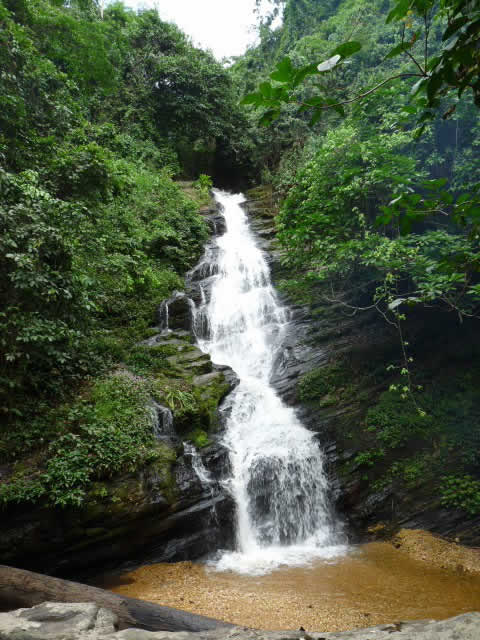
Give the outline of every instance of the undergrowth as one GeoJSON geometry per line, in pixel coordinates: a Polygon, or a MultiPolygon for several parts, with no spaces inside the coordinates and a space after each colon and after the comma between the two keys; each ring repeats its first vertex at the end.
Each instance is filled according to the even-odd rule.
{"type": "Polygon", "coordinates": [[[89,487],[93,481],[108,478],[120,472],[134,472],[138,467],[156,461],[163,453],[158,449],[153,433],[153,416],[150,397],[150,390],[146,381],[135,377],[125,371],[119,371],[97,381],[72,403],[60,406],[34,420],[28,429],[10,433],[5,439],[6,453],[11,462],[11,475],[8,483],[0,484],[0,502],[4,504],[15,502],[35,502],[41,498],[51,505],[60,506],[80,506],[85,500],[89,487]]]}

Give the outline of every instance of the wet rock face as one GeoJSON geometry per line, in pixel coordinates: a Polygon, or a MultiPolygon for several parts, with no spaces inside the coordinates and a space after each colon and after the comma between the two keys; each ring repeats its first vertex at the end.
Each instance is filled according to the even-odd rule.
{"type": "MultiPolygon", "coordinates": [[[[295,407],[304,424],[315,432],[327,458],[331,481],[332,499],[346,523],[352,538],[368,538],[368,528],[382,521],[392,530],[399,527],[422,528],[444,536],[459,537],[463,544],[480,545],[480,516],[474,516],[458,509],[446,509],[441,503],[440,496],[431,479],[419,477],[409,483],[386,480],[389,465],[422,452],[423,442],[413,440],[401,449],[387,451],[385,457],[365,467],[359,455],[383,446],[372,440],[365,428],[366,415],[370,408],[376,407],[382,394],[394,380],[386,371],[386,365],[399,359],[399,335],[374,311],[351,315],[340,304],[319,300],[316,306],[296,306],[280,291],[291,312],[291,321],[286,331],[282,351],[278,353],[272,383],[286,402],[295,407]],[[304,381],[317,374],[318,380],[310,380],[313,393],[302,387],[304,381]]],[[[442,370],[468,373],[479,354],[479,340],[476,329],[466,321],[460,329],[451,313],[433,321],[427,313],[410,311],[407,328],[416,371],[429,371],[430,380],[438,386],[442,370]],[[466,343],[470,352],[464,353],[466,343]]],[[[276,284],[286,275],[280,261],[281,254],[275,242],[274,219],[269,195],[257,190],[249,193],[245,206],[262,248],[269,254],[273,280],[276,284]]],[[[468,404],[474,421],[480,410],[480,398],[456,402],[453,392],[450,414],[461,416],[468,404]]]]}
{"type": "MultiPolygon", "coordinates": [[[[385,365],[398,359],[398,338],[375,313],[361,318],[344,316],[338,309],[315,317],[299,312],[293,314],[292,324],[287,333],[284,353],[280,355],[274,383],[279,392],[291,404],[295,406],[305,425],[316,433],[329,462],[333,500],[337,509],[348,524],[351,537],[369,538],[368,529],[381,521],[394,530],[400,527],[424,529],[477,546],[480,542],[480,518],[459,509],[445,508],[435,482],[440,471],[429,475],[415,471],[415,460],[428,446],[420,438],[407,440],[405,446],[388,448],[366,429],[368,412],[377,408],[382,395],[394,380],[388,378],[385,365]],[[389,469],[396,464],[402,464],[404,460],[413,460],[415,480],[389,479],[389,469]],[[311,396],[301,386],[311,373],[325,371],[326,388],[311,396]],[[375,455],[380,448],[385,453],[364,463],[361,456],[375,455]]],[[[442,355],[441,336],[438,343],[427,344],[420,319],[413,318],[410,341],[415,351],[415,366],[420,372],[425,364],[431,367],[431,354],[442,355]]],[[[402,424],[405,408],[400,408],[398,414],[386,414],[392,424],[402,424]]],[[[451,415],[463,410],[462,401],[452,396],[451,415]]],[[[432,369],[442,372],[443,367],[448,366],[449,356],[445,353],[445,360],[432,369]]],[[[443,384],[434,370],[432,385],[443,384]]],[[[452,330],[452,344],[459,343],[459,336],[452,330]]],[[[455,366],[461,371],[469,364],[458,361],[455,366]]],[[[412,422],[405,422],[406,430],[412,422]]],[[[435,451],[431,462],[435,463],[435,451]]]]}
{"type": "Polygon", "coordinates": [[[221,209],[217,203],[213,203],[213,204],[202,209],[200,212],[205,219],[209,227],[212,236],[218,236],[223,234],[226,230],[226,224],[225,219],[223,215],[221,209]]]}
{"type": "MultiPolygon", "coordinates": [[[[64,509],[30,505],[9,508],[0,531],[0,556],[3,562],[15,566],[68,577],[89,576],[108,568],[117,568],[125,563],[132,565],[147,562],[195,559],[219,548],[230,548],[233,537],[233,504],[220,481],[229,473],[227,452],[220,443],[224,417],[219,408],[223,399],[239,382],[235,374],[229,367],[215,365],[195,344],[193,329],[193,301],[187,294],[178,292],[160,306],[158,332],[138,345],[162,363],[159,377],[152,380],[156,387],[156,396],[151,402],[153,429],[157,443],[153,462],[137,472],[124,474],[95,483],[82,508],[64,509]],[[190,442],[197,447],[203,464],[215,480],[206,487],[192,466],[192,457],[184,455],[183,441],[190,442]]],[[[222,217],[216,209],[204,211],[212,230],[223,231],[222,217]]]]}
{"type": "MultiPolygon", "coordinates": [[[[101,501],[94,501],[77,510],[69,509],[60,510],[33,508],[27,513],[9,514],[0,538],[0,552],[3,562],[10,565],[68,577],[87,577],[98,574],[104,569],[116,569],[125,565],[131,567],[144,562],[157,562],[198,558],[216,550],[220,546],[228,549],[232,543],[233,504],[219,483],[206,487],[200,482],[188,457],[180,456],[171,467],[171,475],[166,479],[164,468],[153,464],[138,473],[118,477],[103,485],[108,493],[101,501]]],[[[205,464],[215,478],[223,478],[228,471],[228,460],[223,448],[214,443],[201,453],[205,464]]]]}
{"type": "Polygon", "coordinates": [[[168,299],[161,304],[158,311],[158,321],[161,329],[182,330],[190,332],[192,327],[192,314],[191,307],[192,303],[190,299],[185,293],[176,291],[171,298],[168,299]]]}
{"type": "Polygon", "coordinates": [[[282,350],[277,356],[275,364],[275,371],[272,382],[279,393],[289,404],[295,404],[297,400],[297,384],[300,377],[318,367],[325,365],[329,359],[328,349],[324,347],[313,348],[309,343],[312,321],[308,309],[299,307],[291,307],[290,323],[286,330],[282,350]]]}
{"type": "Polygon", "coordinates": [[[196,307],[195,322],[194,330],[197,336],[201,338],[208,335],[208,324],[201,313],[202,306],[206,305],[210,300],[212,287],[219,269],[218,258],[218,247],[212,238],[206,245],[205,253],[196,267],[187,274],[186,287],[186,292],[196,307]]]}

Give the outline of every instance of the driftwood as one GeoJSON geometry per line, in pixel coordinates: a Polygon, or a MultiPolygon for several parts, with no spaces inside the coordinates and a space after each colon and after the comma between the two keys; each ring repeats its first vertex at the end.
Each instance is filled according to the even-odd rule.
{"type": "Polygon", "coordinates": [[[0,610],[4,611],[22,607],[31,607],[46,601],[57,602],[91,602],[113,611],[118,617],[120,629],[134,627],[151,631],[201,631],[232,626],[225,622],[132,598],[121,596],[99,588],[6,566],[0,564],[0,610]]]}

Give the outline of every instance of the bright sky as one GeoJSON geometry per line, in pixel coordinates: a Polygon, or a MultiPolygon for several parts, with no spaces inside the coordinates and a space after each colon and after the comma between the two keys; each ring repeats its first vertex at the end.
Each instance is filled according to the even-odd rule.
{"type": "Polygon", "coordinates": [[[123,0],[125,5],[134,8],[158,8],[160,16],[163,20],[175,22],[181,29],[191,37],[197,46],[211,49],[217,58],[227,57],[242,54],[248,45],[256,39],[252,27],[257,20],[254,14],[255,0],[123,0]]]}

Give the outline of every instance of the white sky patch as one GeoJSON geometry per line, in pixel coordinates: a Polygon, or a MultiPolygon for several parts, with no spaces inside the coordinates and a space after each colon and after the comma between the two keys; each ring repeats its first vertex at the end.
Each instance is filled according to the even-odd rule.
{"type": "Polygon", "coordinates": [[[254,14],[255,0],[123,0],[125,5],[135,9],[146,8],[157,8],[161,19],[171,22],[175,22],[183,31],[191,37],[195,45],[205,49],[211,49],[218,59],[243,54],[249,45],[255,43],[256,35],[254,27],[258,17],[254,14]]]}

